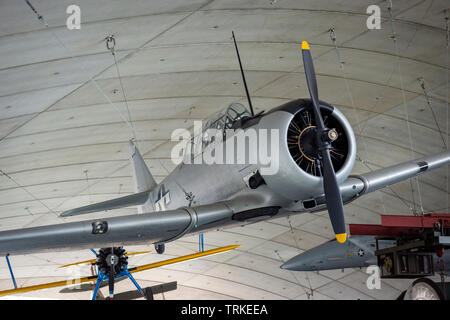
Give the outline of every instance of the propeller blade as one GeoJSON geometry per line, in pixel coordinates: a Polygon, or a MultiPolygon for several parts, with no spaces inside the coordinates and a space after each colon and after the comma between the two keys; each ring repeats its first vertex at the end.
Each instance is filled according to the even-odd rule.
{"type": "Polygon", "coordinates": [[[307,83],[308,88],[314,108],[313,108],[318,128],[321,130],[325,129],[325,125],[320,112],[320,107],[318,95],[317,83],[314,68],[313,62],[308,43],[306,41],[302,41],[302,53],[303,61],[307,83]]]}
{"type": "Polygon", "coordinates": [[[329,214],[330,220],[338,242],[342,243],[346,242],[347,235],[346,235],[344,214],[342,198],[334,169],[332,163],[329,150],[330,146],[330,142],[324,138],[324,134],[328,134],[328,128],[326,128],[320,111],[320,106],[319,102],[317,84],[312,57],[310,51],[309,45],[306,41],[302,41],[302,54],[305,72],[308,88],[313,106],[317,129],[317,146],[319,150],[321,159],[317,160],[321,163],[323,170],[323,184],[327,207],[329,214]]]}
{"type": "Polygon", "coordinates": [[[338,184],[333,166],[331,160],[330,154],[328,149],[322,151],[323,179],[325,197],[330,220],[338,242],[342,243],[346,242],[346,237],[347,239],[345,224],[344,212],[341,194],[340,189],[338,184]]]}

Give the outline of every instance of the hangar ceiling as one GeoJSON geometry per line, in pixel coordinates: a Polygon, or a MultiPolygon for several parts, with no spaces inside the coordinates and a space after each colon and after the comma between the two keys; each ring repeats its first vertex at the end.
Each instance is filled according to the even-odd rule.
{"type": "MultiPolygon", "coordinates": [[[[353,173],[361,173],[445,150],[448,137],[448,49],[446,45],[445,10],[450,8],[445,0],[392,0],[398,55],[393,44],[387,1],[233,0],[78,1],[81,11],[81,30],[68,30],[66,8],[73,2],[65,0],[36,0],[31,2],[49,23],[48,29],[42,25],[24,1],[0,0],[0,192],[0,230],[5,230],[88,219],[94,217],[136,214],[135,208],[71,218],[57,217],[61,211],[134,192],[127,141],[134,136],[125,120],[131,115],[140,150],[159,183],[174,167],[170,159],[172,131],[177,128],[190,128],[194,120],[202,120],[233,102],[247,103],[231,37],[231,30],[235,30],[251,94],[257,112],[270,109],[295,98],[308,97],[299,46],[301,40],[309,41],[314,59],[321,99],[339,108],[351,122],[358,140],[357,160],[353,173]],[[382,11],[381,30],[368,30],[366,8],[377,3],[382,11]],[[128,105],[128,112],[112,55],[105,47],[105,37],[112,34],[116,40],[116,57],[128,105]],[[329,32],[334,27],[337,48],[344,65],[340,68],[337,52],[329,32]],[[115,106],[96,88],[92,78],[115,106]],[[424,80],[425,91],[420,87],[419,77],[424,80]]],[[[382,291],[366,289],[364,270],[329,271],[318,274],[280,270],[282,261],[334,237],[325,212],[305,214],[206,234],[205,248],[237,243],[242,247],[226,254],[144,272],[136,277],[144,284],[178,280],[179,290],[166,294],[166,298],[307,299],[312,288],[314,299],[371,299],[394,298],[410,283],[398,280],[386,282],[382,291]]],[[[380,223],[380,214],[411,214],[423,212],[448,212],[448,167],[364,197],[345,207],[347,223],[380,223]]],[[[12,257],[17,277],[22,285],[65,278],[67,273],[54,269],[60,264],[91,258],[90,252],[74,252],[12,257]]],[[[165,256],[183,255],[197,251],[197,237],[188,237],[167,245],[165,256]]],[[[89,297],[86,293],[60,294],[58,289],[22,295],[28,297],[60,298],[89,297]]],[[[0,289],[11,288],[6,262],[0,265],[0,289]]],[[[131,258],[129,262],[139,264],[162,259],[158,254],[131,258]]],[[[117,285],[118,290],[129,285],[122,282],[117,285]]]]}

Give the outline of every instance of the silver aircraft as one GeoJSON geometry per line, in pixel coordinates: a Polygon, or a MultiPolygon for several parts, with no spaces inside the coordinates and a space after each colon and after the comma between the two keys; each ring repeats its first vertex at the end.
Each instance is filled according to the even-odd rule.
{"type": "Polygon", "coordinates": [[[202,139],[202,153],[191,152],[189,161],[185,158],[160,184],[156,183],[135,145],[130,143],[132,154],[131,158],[137,190],[135,194],[63,212],[60,216],[70,216],[139,205],[140,214],[67,223],[0,232],[0,255],[88,248],[116,247],[133,244],[154,243],[158,253],[164,252],[164,244],[188,235],[301,213],[328,210],[333,228],[339,242],[346,242],[346,235],[343,206],[364,195],[432,170],[448,165],[450,161],[449,151],[359,175],[350,175],[355,162],[356,144],[354,133],[348,121],[338,109],[319,100],[313,64],[308,44],[303,41],[302,50],[305,72],[311,99],[300,99],[291,101],[264,113],[254,114],[250,103],[250,112],[238,104],[232,105],[222,113],[207,121],[203,133],[210,127],[224,131],[224,139],[202,139]],[[244,134],[262,129],[276,129],[279,133],[276,145],[279,156],[271,159],[279,170],[275,173],[267,172],[265,163],[249,161],[256,148],[246,148],[244,163],[233,164],[197,164],[195,160],[207,152],[231,152],[225,147],[226,142],[236,138],[240,132],[244,134]],[[225,135],[226,129],[234,129],[235,134],[225,135]]]}

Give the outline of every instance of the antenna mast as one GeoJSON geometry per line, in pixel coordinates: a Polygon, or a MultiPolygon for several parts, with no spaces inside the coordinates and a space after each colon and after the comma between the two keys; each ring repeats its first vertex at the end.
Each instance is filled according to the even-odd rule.
{"type": "Polygon", "coordinates": [[[238,48],[234,34],[234,31],[232,31],[232,35],[236,51],[242,77],[246,93],[247,98],[252,116],[254,116],[254,112],[253,107],[249,93],[245,77],[241,61],[239,53],[238,48]]]}

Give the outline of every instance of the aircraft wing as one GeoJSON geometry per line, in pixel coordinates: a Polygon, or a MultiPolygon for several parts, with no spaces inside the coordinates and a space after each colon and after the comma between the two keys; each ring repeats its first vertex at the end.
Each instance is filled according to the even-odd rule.
{"type": "Polygon", "coordinates": [[[446,151],[441,153],[406,162],[400,164],[359,175],[351,175],[340,187],[343,199],[345,203],[350,202],[361,196],[378,190],[433,170],[446,166],[450,164],[450,151],[446,151]]]}
{"type": "Polygon", "coordinates": [[[174,210],[159,212],[82,221],[6,231],[0,232],[0,255],[13,254],[24,254],[36,252],[72,250],[77,249],[84,249],[138,244],[145,242],[152,243],[169,240],[192,229],[193,217],[187,210],[181,208],[174,210]]]}
{"type": "MultiPolygon", "coordinates": [[[[87,264],[96,264],[94,263],[98,260],[96,259],[88,259],[90,260],[86,260],[73,263],[64,265],[57,268],[64,268],[76,265],[87,264]]],[[[130,256],[144,254],[152,252],[150,251],[143,251],[139,252],[134,252],[126,253],[125,256],[130,256]]]]}
{"type": "MultiPolygon", "coordinates": [[[[444,152],[409,161],[392,166],[357,175],[350,175],[340,186],[341,195],[344,204],[347,204],[355,200],[364,195],[417,176],[449,165],[450,163],[450,151],[444,152]]],[[[287,210],[293,212],[315,212],[327,209],[324,196],[323,194],[307,201],[299,202],[285,208],[287,210]],[[314,203],[307,207],[305,203],[314,203]]]]}
{"type": "Polygon", "coordinates": [[[39,252],[49,252],[108,247],[116,247],[146,243],[166,243],[178,239],[187,234],[200,233],[208,230],[221,228],[231,225],[238,224],[242,222],[275,215],[281,206],[276,199],[269,197],[262,185],[256,194],[249,194],[245,193],[227,201],[189,207],[182,207],[178,209],[114,217],[106,217],[88,220],[13,230],[4,231],[0,232],[0,256],[8,254],[12,255],[39,252]]]}
{"type": "MultiPolygon", "coordinates": [[[[230,246],[220,247],[206,251],[183,256],[140,266],[131,268],[128,269],[130,273],[134,273],[159,267],[180,262],[214,254],[225,252],[239,247],[239,245],[232,245],[230,246]]],[[[27,292],[50,288],[63,286],[76,285],[83,283],[96,281],[98,276],[89,276],[77,279],[73,279],[48,283],[25,287],[14,289],[0,291],[0,296],[27,292]]]]}

